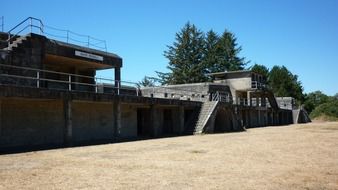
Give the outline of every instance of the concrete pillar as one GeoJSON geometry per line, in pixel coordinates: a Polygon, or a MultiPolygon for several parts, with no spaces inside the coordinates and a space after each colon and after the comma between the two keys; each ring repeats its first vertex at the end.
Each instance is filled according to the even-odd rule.
{"type": "Polygon", "coordinates": [[[121,87],[121,71],[120,67],[116,67],[114,70],[115,84],[115,89],[116,87],[115,93],[118,94],[119,94],[119,90],[116,88],[121,87]]]}
{"type": "Polygon", "coordinates": [[[72,101],[70,100],[65,100],[64,103],[65,122],[65,136],[64,141],[66,145],[71,145],[72,143],[72,101]]]}
{"type": "Polygon", "coordinates": [[[262,126],[261,121],[261,112],[258,108],[258,126],[262,126]]]}
{"type": "Polygon", "coordinates": [[[121,119],[121,102],[118,100],[116,100],[113,104],[113,113],[114,123],[114,127],[113,132],[114,136],[116,139],[120,137],[121,133],[122,124],[121,119]]]}
{"type": "Polygon", "coordinates": [[[262,107],[266,107],[266,100],[265,96],[262,96],[261,99],[261,105],[262,107]]]}
{"type": "Polygon", "coordinates": [[[184,121],[185,123],[184,118],[185,118],[184,115],[184,106],[179,106],[177,110],[176,114],[173,115],[176,116],[172,119],[176,120],[175,124],[174,129],[176,133],[181,134],[183,133],[185,129],[184,128],[184,121]]]}
{"type": "Polygon", "coordinates": [[[253,106],[252,105],[251,93],[249,90],[247,93],[247,101],[249,105],[249,106],[253,106]]]}
{"type": "Polygon", "coordinates": [[[156,137],[160,135],[162,131],[162,119],[160,110],[154,105],[151,105],[150,108],[150,112],[151,128],[151,132],[152,136],[156,137]]]}

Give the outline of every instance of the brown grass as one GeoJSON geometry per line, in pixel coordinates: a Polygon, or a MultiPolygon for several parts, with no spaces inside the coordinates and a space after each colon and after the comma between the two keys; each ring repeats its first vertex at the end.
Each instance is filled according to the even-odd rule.
{"type": "Polygon", "coordinates": [[[314,123],[303,125],[295,125],[280,127],[272,127],[249,129],[247,132],[168,138],[133,142],[74,148],[33,152],[0,156],[0,189],[176,189],[292,189],[338,189],[338,122],[331,123],[314,123]]]}

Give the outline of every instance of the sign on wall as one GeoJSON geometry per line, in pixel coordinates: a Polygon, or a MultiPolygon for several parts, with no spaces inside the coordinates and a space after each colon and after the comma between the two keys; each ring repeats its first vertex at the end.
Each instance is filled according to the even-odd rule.
{"type": "Polygon", "coordinates": [[[75,51],[75,55],[77,56],[86,58],[100,61],[103,61],[103,57],[98,55],[93,54],[85,52],[77,51],[75,51]]]}

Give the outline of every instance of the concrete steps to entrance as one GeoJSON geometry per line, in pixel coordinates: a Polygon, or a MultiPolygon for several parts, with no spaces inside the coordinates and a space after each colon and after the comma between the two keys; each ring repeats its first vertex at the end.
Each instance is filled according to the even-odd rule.
{"type": "Polygon", "coordinates": [[[211,116],[214,112],[215,111],[218,104],[218,101],[207,101],[209,102],[204,102],[201,109],[198,117],[198,121],[197,122],[194,130],[194,134],[200,134],[204,132],[205,127],[207,124],[211,116]]]}

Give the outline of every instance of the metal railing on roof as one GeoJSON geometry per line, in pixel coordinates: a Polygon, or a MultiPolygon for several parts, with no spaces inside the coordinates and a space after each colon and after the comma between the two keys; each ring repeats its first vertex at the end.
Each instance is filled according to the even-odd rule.
{"type": "Polygon", "coordinates": [[[217,91],[216,92],[212,94],[212,101],[217,101],[227,103],[231,103],[230,94],[228,93],[224,93],[217,91]]]}
{"type": "Polygon", "coordinates": [[[39,34],[44,35],[52,39],[61,41],[63,42],[75,44],[80,46],[99,50],[107,52],[107,46],[105,40],[98,39],[90,36],[77,33],[69,30],[56,28],[51,26],[46,25],[39,19],[33,17],[29,17],[24,20],[8,31],[8,47],[12,42],[13,40],[23,33],[28,31],[28,33],[35,33],[39,34]]]}
{"type": "MultiPolygon", "coordinates": [[[[121,81],[110,79],[69,73],[47,70],[25,67],[4,64],[0,64],[0,84],[25,87],[36,88],[44,88],[56,90],[77,91],[96,93],[104,93],[120,95],[126,95],[141,96],[141,90],[139,84],[134,82],[126,81],[121,81]]],[[[190,90],[180,90],[172,94],[179,96],[185,96],[193,91],[190,90]]],[[[161,89],[165,92],[168,92],[168,88],[159,86],[155,86],[151,89],[161,89]]],[[[168,97],[169,99],[173,97],[168,97]]],[[[194,93],[198,93],[197,91],[194,93]]]]}

